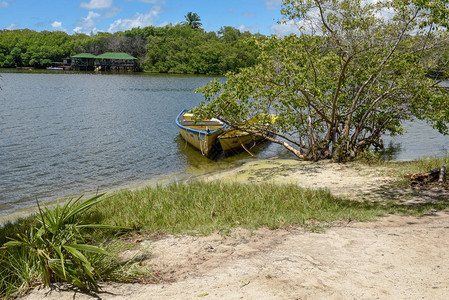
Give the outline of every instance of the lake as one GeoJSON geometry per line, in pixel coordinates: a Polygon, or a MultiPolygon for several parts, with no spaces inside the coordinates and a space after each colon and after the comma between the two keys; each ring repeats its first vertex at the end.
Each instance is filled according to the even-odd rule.
{"type": "MultiPolygon", "coordinates": [[[[192,92],[214,78],[199,76],[173,76],[134,74],[108,74],[49,72],[16,73],[6,70],[1,70],[0,109],[0,217],[14,216],[35,205],[36,200],[47,202],[63,197],[87,194],[146,183],[162,183],[178,181],[203,174],[230,168],[246,160],[274,157],[284,153],[284,149],[277,145],[271,144],[256,151],[256,158],[252,158],[246,153],[216,161],[209,160],[184,142],[179,135],[174,119],[182,109],[195,107],[203,100],[201,95],[192,92]]],[[[424,124],[415,122],[407,124],[409,131],[405,136],[393,139],[385,138],[386,144],[391,144],[396,151],[393,155],[393,159],[413,159],[427,155],[444,155],[449,150],[449,137],[444,137],[424,124]]]]}

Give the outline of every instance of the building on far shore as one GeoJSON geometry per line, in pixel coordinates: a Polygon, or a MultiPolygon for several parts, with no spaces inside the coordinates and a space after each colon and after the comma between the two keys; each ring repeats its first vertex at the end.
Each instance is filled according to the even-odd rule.
{"type": "Polygon", "coordinates": [[[96,56],[89,53],[82,53],[72,56],[71,70],[84,71],[137,71],[136,58],[126,53],[118,52],[109,52],[96,56]]]}
{"type": "Polygon", "coordinates": [[[126,53],[116,52],[109,52],[96,56],[95,70],[100,71],[136,71],[136,66],[137,68],[136,61],[138,59],[126,53]]]}
{"type": "Polygon", "coordinates": [[[96,56],[92,54],[88,53],[82,53],[75,55],[71,56],[71,70],[75,70],[80,71],[80,70],[85,71],[94,71],[95,67],[95,62],[96,56]]]}

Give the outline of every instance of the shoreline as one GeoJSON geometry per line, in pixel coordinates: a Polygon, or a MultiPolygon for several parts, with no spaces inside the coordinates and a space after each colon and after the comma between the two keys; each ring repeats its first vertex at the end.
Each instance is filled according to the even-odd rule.
{"type": "MultiPolygon", "coordinates": [[[[292,158],[250,159],[235,162],[229,167],[225,169],[198,170],[189,172],[171,174],[152,179],[142,180],[92,192],[87,192],[49,201],[43,203],[50,207],[57,203],[76,198],[82,195],[86,199],[102,192],[107,195],[126,190],[133,191],[147,187],[163,186],[175,183],[183,183],[195,180],[213,181],[218,180],[225,182],[240,182],[252,184],[259,184],[265,182],[280,184],[294,184],[304,188],[329,190],[333,195],[346,197],[355,200],[378,200],[385,191],[382,190],[389,184],[397,180],[388,175],[388,171],[397,163],[403,163],[408,161],[390,161],[384,166],[371,166],[357,162],[339,163],[328,160],[315,162],[303,161],[292,158]]],[[[33,206],[16,210],[6,216],[0,214],[0,226],[37,213],[37,204],[33,206]]],[[[429,200],[430,195],[420,200],[416,197],[411,197],[407,202],[424,202],[429,200]]]]}
{"type": "MultiPolygon", "coordinates": [[[[449,252],[441,249],[449,249],[449,240],[445,238],[449,233],[449,209],[432,211],[420,217],[389,215],[367,222],[341,221],[328,228],[307,229],[294,226],[272,230],[263,227],[253,230],[237,227],[229,232],[217,231],[207,236],[187,235],[165,235],[157,238],[140,233],[130,237],[139,247],[120,253],[124,257],[135,257],[140,265],[157,274],[160,279],[153,283],[120,283],[112,282],[100,283],[101,291],[93,296],[103,299],[193,299],[201,297],[215,299],[296,299],[300,298],[341,299],[351,298],[362,299],[386,298],[397,299],[427,298],[443,299],[449,292],[449,269],[444,267],[449,259],[449,252]]],[[[295,183],[307,188],[323,188],[353,200],[378,200],[389,196],[382,188],[392,182],[393,178],[387,175],[389,166],[370,167],[362,164],[339,164],[331,162],[310,163],[293,160],[263,160],[248,162],[236,168],[202,177],[205,181],[244,181],[252,184],[275,183],[295,183]]],[[[27,300],[48,299],[92,299],[92,295],[80,293],[64,287],[51,290],[47,288],[38,288],[22,298],[27,300]]],[[[426,195],[417,194],[406,201],[429,201],[426,195]]]]}
{"type": "MultiPolygon", "coordinates": [[[[304,188],[317,189],[328,189],[333,195],[352,197],[357,195],[371,193],[380,186],[389,184],[395,179],[385,174],[389,167],[369,166],[355,162],[343,163],[338,163],[328,160],[316,162],[301,161],[294,159],[280,159],[278,160],[263,160],[248,162],[242,166],[206,177],[205,181],[222,180],[226,182],[231,182],[235,181],[239,182],[258,183],[268,182],[279,184],[294,184],[304,188]]],[[[397,163],[393,160],[391,164],[397,163]]]]}
{"type": "MultiPolygon", "coordinates": [[[[58,202],[63,203],[71,199],[76,199],[82,195],[85,200],[98,194],[106,194],[105,196],[121,191],[127,190],[132,191],[147,187],[153,187],[159,185],[163,186],[174,183],[188,182],[190,180],[195,180],[204,178],[213,174],[219,174],[240,167],[251,160],[243,160],[232,163],[231,167],[222,170],[213,168],[210,170],[195,170],[174,173],[165,175],[161,175],[156,178],[149,178],[111,186],[103,190],[93,191],[85,191],[78,194],[67,195],[59,198],[49,196],[47,200],[40,201],[40,205],[44,204],[49,207],[55,206],[58,202]]],[[[14,222],[22,218],[26,218],[38,212],[38,208],[35,202],[31,206],[22,208],[9,210],[8,212],[0,213],[0,227],[9,222],[14,222]]]]}

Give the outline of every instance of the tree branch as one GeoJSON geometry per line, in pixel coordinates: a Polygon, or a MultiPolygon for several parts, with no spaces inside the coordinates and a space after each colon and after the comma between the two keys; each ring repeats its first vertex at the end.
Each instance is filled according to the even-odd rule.
{"type": "MultiPolygon", "coordinates": [[[[403,28],[395,44],[388,54],[384,59],[376,68],[380,71],[396,50],[400,43],[402,41],[406,31],[407,31],[409,26],[414,20],[419,12],[419,9],[416,9],[415,13],[412,18],[410,18],[403,28]]],[[[357,102],[358,102],[361,95],[367,84],[373,79],[374,75],[371,75],[364,83],[360,88],[357,93],[356,97],[354,99],[351,108],[351,112],[356,106],[357,102]]],[[[352,114],[349,114],[345,127],[345,139],[349,138],[349,134],[350,126],[352,119],[352,114]]]]}
{"type": "Polygon", "coordinates": [[[334,31],[330,28],[325,20],[324,15],[324,14],[323,10],[319,1],[315,1],[316,4],[320,12],[320,16],[324,26],[331,34],[334,34],[334,31]]]}

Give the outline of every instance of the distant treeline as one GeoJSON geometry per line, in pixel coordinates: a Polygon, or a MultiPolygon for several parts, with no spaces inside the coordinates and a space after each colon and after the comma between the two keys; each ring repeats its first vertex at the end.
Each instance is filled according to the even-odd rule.
{"type": "Polygon", "coordinates": [[[60,31],[43,31],[39,32],[27,29],[13,30],[0,30],[0,67],[25,67],[44,68],[56,62],[61,62],[72,55],[85,52],[97,55],[107,52],[125,52],[137,58],[140,69],[148,72],[167,73],[200,74],[221,74],[254,64],[259,53],[257,47],[247,41],[254,39],[261,39],[265,36],[243,32],[233,27],[222,27],[218,32],[207,32],[202,29],[193,29],[186,25],[179,24],[162,27],[155,27],[135,28],[124,32],[108,33],[101,32],[91,36],[84,34],[75,34],[71,35],[60,31]]]}

